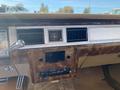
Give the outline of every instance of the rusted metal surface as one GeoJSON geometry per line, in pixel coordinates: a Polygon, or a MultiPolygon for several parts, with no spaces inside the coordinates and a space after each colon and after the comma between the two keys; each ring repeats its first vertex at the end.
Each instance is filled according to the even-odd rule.
{"type": "Polygon", "coordinates": [[[58,80],[60,81],[55,83],[47,82],[42,82],[38,84],[36,84],[33,86],[35,87],[29,90],[113,90],[113,88],[112,88],[107,84],[105,80],[103,80],[104,78],[103,71],[102,73],[101,67],[95,67],[93,68],[86,68],[79,70],[79,77],[71,78],[62,80],[58,80]]]}
{"type": "Polygon", "coordinates": [[[32,49],[22,50],[24,51],[20,50],[14,51],[13,56],[12,54],[12,58],[15,60],[19,60],[16,62],[19,63],[26,61],[27,59],[30,65],[30,70],[33,83],[37,83],[41,81],[46,81],[46,80],[39,76],[39,74],[42,70],[43,71],[51,69],[63,69],[65,67],[69,67],[71,69],[71,73],[63,75],[54,76],[50,77],[48,77],[47,81],[59,79],[64,78],[74,77],[75,75],[75,73],[74,73],[77,67],[76,63],[77,61],[75,60],[77,60],[74,54],[75,54],[75,52],[74,47],[53,47],[55,48],[50,48],[36,49],[32,49]],[[65,51],[65,60],[63,61],[58,62],[54,63],[49,63],[45,62],[45,53],[48,52],[54,52],[57,51],[65,51]]]}
{"type": "MultiPolygon", "coordinates": [[[[77,67],[79,68],[78,66],[79,62],[79,58],[82,57],[87,56],[91,56],[93,57],[101,55],[102,58],[102,55],[106,55],[106,57],[107,57],[112,54],[116,54],[118,53],[119,55],[120,51],[120,43],[109,43],[107,44],[102,44],[86,45],[77,46],[61,47],[44,48],[38,49],[40,48],[34,49],[18,50],[14,52],[12,57],[15,61],[18,60],[17,62],[21,62],[25,61],[26,62],[28,61],[30,65],[30,69],[32,80],[33,83],[37,83],[43,81],[49,81],[59,79],[72,77],[76,76],[77,72],[77,67]],[[44,79],[39,76],[39,72],[42,71],[44,71],[50,69],[56,69],[63,68],[65,67],[70,67],[72,72],[70,74],[54,76],[51,77],[51,76],[46,79],[44,79]],[[48,52],[52,52],[55,51],[65,51],[65,61],[63,61],[55,63],[46,63],[44,59],[45,59],[45,53],[48,52]],[[70,58],[67,58],[67,56],[70,56],[70,58]]],[[[107,61],[106,61],[107,63],[105,64],[111,64],[111,62],[107,61]]],[[[99,61],[99,57],[95,62],[99,61]]],[[[104,63],[104,60],[100,60],[103,61],[104,63]]],[[[99,63],[98,64],[99,66],[99,63]]]]}
{"type": "Polygon", "coordinates": [[[100,44],[88,45],[76,47],[77,49],[77,54],[80,56],[78,57],[82,56],[86,56],[84,55],[91,56],[102,55],[106,54],[110,54],[119,53],[120,51],[120,43],[112,44],[108,44],[110,43],[106,44],[100,44]]]}

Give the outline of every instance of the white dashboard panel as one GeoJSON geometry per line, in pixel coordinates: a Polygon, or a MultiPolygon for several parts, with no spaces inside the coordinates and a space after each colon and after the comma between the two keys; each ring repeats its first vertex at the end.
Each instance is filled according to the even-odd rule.
{"type": "Polygon", "coordinates": [[[87,29],[89,30],[89,40],[92,41],[101,41],[114,40],[120,40],[120,27],[104,27],[106,28],[102,27],[103,28],[98,27],[100,28],[91,28],[87,29]]]}
{"type": "Polygon", "coordinates": [[[74,25],[72,26],[60,26],[62,27],[58,26],[35,26],[25,27],[27,26],[23,27],[14,27],[17,29],[12,30],[8,30],[10,31],[9,33],[10,35],[9,34],[10,38],[9,36],[11,42],[15,42],[17,38],[16,31],[18,29],[27,29],[31,28],[29,29],[36,28],[43,28],[44,30],[44,36],[45,40],[44,38],[45,43],[43,44],[26,45],[24,45],[26,46],[22,48],[24,49],[31,48],[36,48],[51,47],[65,46],[76,45],[92,44],[106,43],[119,42],[120,42],[120,26],[118,25],[90,25],[92,26],[88,25],[84,26],[78,25],[79,26],[74,25]],[[86,27],[87,29],[88,35],[88,39],[87,41],[71,42],[67,42],[67,38],[66,29],[69,28],[80,28],[82,27],[86,27]],[[63,33],[62,32],[63,41],[61,42],[54,42],[50,43],[48,40],[48,29],[61,29],[63,33]],[[12,35],[11,34],[13,30],[14,32],[14,35],[13,34],[12,35]],[[15,36],[14,37],[14,39],[10,37],[12,36],[15,36]]]}

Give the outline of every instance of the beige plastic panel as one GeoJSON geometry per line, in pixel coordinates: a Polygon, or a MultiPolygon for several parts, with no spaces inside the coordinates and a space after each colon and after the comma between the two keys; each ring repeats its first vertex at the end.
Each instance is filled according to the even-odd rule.
{"type": "Polygon", "coordinates": [[[108,64],[113,64],[120,63],[120,57],[119,56],[120,54],[107,54],[103,55],[91,56],[85,57],[87,56],[84,56],[80,57],[78,63],[78,68],[90,67],[94,66],[98,66],[108,64]],[[81,66],[81,64],[82,64],[82,65],[81,66]]]}

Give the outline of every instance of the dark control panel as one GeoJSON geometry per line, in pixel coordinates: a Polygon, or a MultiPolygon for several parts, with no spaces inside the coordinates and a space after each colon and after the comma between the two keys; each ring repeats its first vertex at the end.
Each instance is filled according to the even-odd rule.
{"type": "Polygon", "coordinates": [[[44,71],[41,71],[39,74],[40,77],[45,78],[49,76],[54,76],[61,75],[68,74],[72,71],[71,70],[69,67],[65,67],[65,68],[56,69],[52,69],[44,71]]]}

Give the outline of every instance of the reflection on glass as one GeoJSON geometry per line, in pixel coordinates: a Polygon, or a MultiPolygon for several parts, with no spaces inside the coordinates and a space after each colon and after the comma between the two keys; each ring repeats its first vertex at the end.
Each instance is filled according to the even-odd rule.
{"type": "Polygon", "coordinates": [[[75,14],[118,14],[116,15],[120,14],[120,0],[0,0],[0,13],[33,13],[48,14],[48,13],[53,14],[63,14],[65,13],[70,14],[68,13],[75,14]]]}
{"type": "Polygon", "coordinates": [[[49,35],[49,41],[51,42],[55,42],[58,41],[56,42],[62,41],[62,30],[52,30],[54,31],[50,30],[52,31],[48,31],[49,35]]]}
{"type": "Polygon", "coordinates": [[[25,44],[28,45],[40,44],[44,44],[44,32],[43,28],[39,28],[35,29],[31,28],[32,29],[17,29],[17,38],[18,40],[22,40],[25,41],[25,44]]]}
{"type": "Polygon", "coordinates": [[[6,50],[8,47],[8,43],[7,34],[7,30],[1,29],[0,29],[0,57],[5,56],[9,55],[8,54],[8,51],[6,50]]]}

